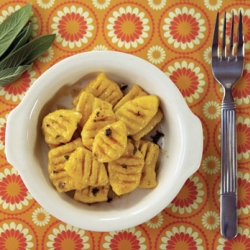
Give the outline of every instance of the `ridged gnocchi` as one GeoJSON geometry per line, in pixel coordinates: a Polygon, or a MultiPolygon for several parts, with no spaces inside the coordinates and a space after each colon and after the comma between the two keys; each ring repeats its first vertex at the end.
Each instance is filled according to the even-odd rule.
{"type": "Polygon", "coordinates": [[[135,145],[142,154],[144,158],[144,166],[143,168],[141,177],[139,187],[144,188],[152,188],[156,187],[158,183],[156,177],[156,172],[157,162],[159,154],[159,146],[154,143],[151,142],[146,140],[135,141],[135,145]]]}
{"type": "Polygon", "coordinates": [[[128,142],[126,150],[122,156],[118,159],[109,163],[108,168],[109,178],[110,184],[114,192],[119,196],[130,192],[134,190],[139,185],[144,164],[144,157],[140,151],[136,149],[134,143],[128,142]]]}
{"type": "Polygon", "coordinates": [[[105,73],[101,72],[84,87],[76,97],[72,101],[75,107],[71,110],[63,109],[59,109],[46,115],[43,119],[41,128],[46,142],[50,149],[48,155],[48,172],[50,180],[58,192],[74,192],[73,196],[75,200],[85,203],[92,203],[108,201],[111,192],[117,196],[128,194],[137,188],[154,188],[158,185],[157,178],[157,163],[160,150],[159,146],[145,138],[163,118],[163,113],[160,107],[160,101],[157,96],[149,94],[138,85],[134,85],[125,95],[121,90],[118,84],[107,77],[105,73]]]}
{"type": "Polygon", "coordinates": [[[112,104],[111,104],[108,102],[104,101],[101,99],[96,97],[90,93],[83,91],[80,96],[77,104],[75,110],[79,112],[82,116],[82,117],[79,123],[81,127],[83,127],[91,114],[92,114],[93,111],[97,109],[112,109],[112,104]]]}
{"type": "Polygon", "coordinates": [[[82,146],[82,142],[80,138],[61,146],[51,149],[48,154],[48,169],[49,177],[51,181],[59,193],[60,192],[66,192],[71,190],[75,190],[84,188],[84,184],[69,176],[67,172],[66,172],[64,168],[66,163],[69,158],[70,154],[75,151],[76,148],[82,146]]]}
{"type": "Polygon", "coordinates": [[[98,131],[94,139],[92,152],[99,162],[110,162],[115,160],[121,157],[125,150],[127,145],[127,129],[125,124],[121,121],[117,121],[117,122],[109,124],[98,131]]]}
{"type": "Polygon", "coordinates": [[[108,182],[108,178],[104,163],[99,162],[94,156],[93,158],[92,152],[82,147],[78,147],[75,151],[70,154],[69,158],[65,164],[64,168],[68,175],[74,179],[80,182],[85,186],[99,186],[106,185],[108,182]]]}
{"type": "Polygon", "coordinates": [[[94,186],[89,186],[81,190],[76,190],[74,195],[74,199],[81,202],[86,203],[90,203],[88,204],[99,202],[103,202],[108,200],[108,196],[109,188],[110,188],[109,184],[107,184],[103,186],[92,187],[94,186]]]}
{"type": "Polygon", "coordinates": [[[82,142],[84,146],[88,149],[92,151],[92,147],[93,145],[94,139],[99,130],[108,125],[112,123],[116,122],[116,117],[112,109],[97,109],[92,112],[92,113],[89,117],[89,118],[83,127],[81,132],[82,142]]]}
{"type": "Polygon", "coordinates": [[[76,129],[78,124],[80,121],[82,116],[80,113],[73,110],[60,109],[50,113],[43,119],[42,126],[42,131],[44,135],[46,143],[53,145],[59,145],[62,143],[66,143],[70,141],[76,129]]]}
{"type": "Polygon", "coordinates": [[[118,120],[121,120],[126,124],[127,128],[128,135],[133,135],[137,133],[145,127],[154,116],[157,112],[159,107],[159,98],[156,96],[152,95],[148,95],[146,96],[141,96],[126,102],[115,112],[115,114],[118,120]]]}

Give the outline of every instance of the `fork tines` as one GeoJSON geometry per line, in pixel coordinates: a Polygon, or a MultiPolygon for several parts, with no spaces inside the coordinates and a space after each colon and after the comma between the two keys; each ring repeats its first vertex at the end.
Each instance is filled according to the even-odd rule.
{"type": "MultiPolygon", "coordinates": [[[[244,55],[244,48],[243,43],[244,45],[243,37],[243,33],[242,14],[240,10],[239,17],[238,27],[237,44],[237,57],[243,57],[244,55]]],[[[212,47],[212,56],[214,57],[218,57],[219,55],[219,13],[218,11],[216,18],[212,47]]],[[[222,47],[221,52],[222,58],[226,58],[227,56],[226,34],[226,11],[224,14],[223,32],[222,37],[222,47]]],[[[229,56],[231,59],[234,55],[234,50],[233,52],[234,46],[234,12],[232,12],[231,25],[230,35],[229,56]]]]}

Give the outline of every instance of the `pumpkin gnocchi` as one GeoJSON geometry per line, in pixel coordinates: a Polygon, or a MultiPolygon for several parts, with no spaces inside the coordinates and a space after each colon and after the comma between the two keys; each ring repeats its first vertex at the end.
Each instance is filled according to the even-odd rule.
{"type": "Polygon", "coordinates": [[[163,113],[160,108],[160,101],[157,96],[149,94],[138,85],[135,85],[124,95],[118,84],[107,77],[105,73],[101,72],[85,86],[73,100],[74,109],[59,109],[46,115],[43,119],[41,128],[45,141],[49,147],[48,160],[48,171],[49,177],[56,190],[61,193],[74,192],[73,197],[77,201],[85,203],[92,203],[108,201],[110,192],[118,196],[127,194],[138,188],[155,188],[157,185],[157,162],[160,150],[159,146],[145,138],[163,118],[163,113]]]}

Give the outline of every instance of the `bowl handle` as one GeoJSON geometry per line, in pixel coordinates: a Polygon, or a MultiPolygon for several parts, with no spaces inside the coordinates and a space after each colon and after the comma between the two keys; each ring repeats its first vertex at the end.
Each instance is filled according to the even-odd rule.
{"type": "MultiPolygon", "coordinates": [[[[22,168],[23,164],[23,162],[27,161],[27,158],[25,161],[24,157],[24,153],[21,153],[28,149],[27,148],[26,142],[27,138],[26,139],[27,134],[21,134],[24,133],[20,131],[28,131],[28,128],[24,128],[25,124],[26,123],[19,122],[25,119],[29,119],[29,117],[27,112],[22,106],[24,105],[20,105],[13,110],[12,110],[8,116],[7,121],[6,131],[5,134],[5,150],[6,158],[9,163],[16,168],[22,168]]],[[[19,170],[21,169],[16,169],[19,170]]]]}
{"type": "Polygon", "coordinates": [[[185,126],[185,130],[183,134],[186,135],[184,141],[185,144],[188,145],[187,148],[186,153],[183,159],[183,165],[186,170],[188,170],[187,173],[187,178],[191,176],[195,171],[197,171],[200,166],[203,150],[203,132],[202,125],[200,119],[189,110],[189,112],[185,112],[184,121],[182,122],[186,122],[188,121],[189,126],[185,126]],[[199,157],[196,156],[201,156],[199,157]]]}

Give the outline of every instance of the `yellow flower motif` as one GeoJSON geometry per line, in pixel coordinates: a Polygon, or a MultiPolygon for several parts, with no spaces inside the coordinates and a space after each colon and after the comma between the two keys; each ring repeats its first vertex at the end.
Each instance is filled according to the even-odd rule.
{"type": "Polygon", "coordinates": [[[212,211],[209,211],[205,213],[202,217],[202,223],[205,228],[209,230],[213,230],[217,228],[220,224],[220,217],[216,212],[212,211]]]}
{"type": "Polygon", "coordinates": [[[41,0],[37,0],[37,4],[40,5],[38,6],[44,9],[48,9],[52,7],[54,5],[55,1],[56,0],[45,0],[47,1],[41,0]]]}
{"type": "Polygon", "coordinates": [[[207,174],[216,174],[220,169],[220,163],[221,165],[219,158],[215,156],[209,156],[205,158],[202,162],[202,166],[204,170],[207,174]]]}
{"type": "Polygon", "coordinates": [[[49,62],[53,59],[54,55],[54,51],[52,47],[50,47],[46,52],[41,55],[38,59],[40,62],[45,63],[49,62]]]}
{"type": "Polygon", "coordinates": [[[159,214],[155,216],[155,217],[150,220],[147,221],[146,224],[149,228],[156,229],[158,228],[163,224],[164,220],[163,216],[160,212],[159,214]]]}
{"type": "Polygon", "coordinates": [[[106,51],[109,49],[104,45],[100,45],[102,44],[95,46],[93,49],[93,51],[106,51]]]}
{"type": "Polygon", "coordinates": [[[16,11],[22,7],[19,5],[15,5],[17,6],[12,7],[14,6],[10,6],[6,9],[8,10],[4,9],[2,12],[2,16],[0,16],[0,23],[1,23],[9,16],[16,11]]]}
{"type": "Polygon", "coordinates": [[[221,6],[223,1],[221,0],[212,1],[210,0],[204,0],[204,5],[205,3],[206,8],[212,11],[214,11],[219,10],[221,6]]]}
{"type": "Polygon", "coordinates": [[[158,64],[162,63],[165,59],[166,55],[165,49],[160,46],[156,45],[151,47],[150,47],[147,54],[148,59],[151,63],[158,64]]]}
{"type": "Polygon", "coordinates": [[[111,1],[112,0],[101,0],[103,1],[97,0],[92,0],[92,4],[93,4],[95,8],[102,10],[106,9],[109,5],[111,1]]]}
{"type": "Polygon", "coordinates": [[[160,2],[158,1],[152,0],[148,0],[148,5],[154,10],[160,10],[164,8],[166,4],[167,0],[160,0],[160,2]]]}
{"type": "Polygon", "coordinates": [[[204,51],[203,56],[204,60],[209,64],[211,64],[211,50],[212,52],[211,47],[209,47],[204,51]]]}
{"type": "Polygon", "coordinates": [[[211,119],[211,120],[216,119],[220,116],[221,112],[220,104],[215,101],[209,101],[206,103],[205,104],[203,108],[203,114],[204,114],[206,118],[211,119]]]}
{"type": "Polygon", "coordinates": [[[50,220],[50,215],[45,209],[41,207],[42,208],[38,208],[33,211],[32,216],[32,220],[34,223],[36,225],[40,227],[44,226],[48,224],[50,220]]]}

